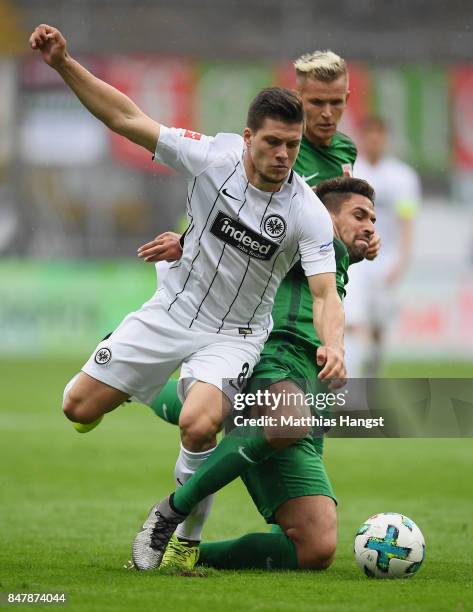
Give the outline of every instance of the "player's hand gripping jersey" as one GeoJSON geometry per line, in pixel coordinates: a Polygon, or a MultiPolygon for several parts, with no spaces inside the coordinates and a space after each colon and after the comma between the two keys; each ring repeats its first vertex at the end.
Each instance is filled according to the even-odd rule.
{"type": "Polygon", "coordinates": [[[241,136],[234,134],[220,134],[210,137],[186,130],[162,127],[154,158],[185,175],[188,182],[187,210],[189,221],[182,258],[171,266],[160,289],[171,313],[182,325],[219,333],[250,334],[269,333],[272,325],[271,310],[277,288],[291,266],[299,257],[306,276],[327,272],[335,272],[332,223],[328,212],[309,187],[292,171],[279,190],[273,193],[262,191],[249,184],[243,164],[244,142],[241,136]]]}

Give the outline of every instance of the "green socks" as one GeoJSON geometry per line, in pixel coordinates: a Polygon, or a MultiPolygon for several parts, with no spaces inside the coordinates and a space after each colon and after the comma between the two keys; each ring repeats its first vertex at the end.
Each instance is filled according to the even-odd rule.
{"type": "Polygon", "coordinates": [[[185,484],[176,490],[173,497],[173,504],[178,512],[188,515],[198,503],[209,495],[219,490],[242,474],[252,465],[262,462],[277,451],[268,443],[261,432],[249,427],[238,427],[225,437],[221,441],[213,452],[185,484]]]}
{"type": "Polygon", "coordinates": [[[265,533],[250,533],[238,539],[225,541],[201,544],[199,548],[200,553],[199,564],[221,569],[290,569],[294,570],[298,568],[296,549],[294,544],[285,534],[265,533]]]}
{"type": "Polygon", "coordinates": [[[152,402],[151,407],[157,416],[171,424],[178,425],[182,405],[178,397],[177,390],[178,380],[172,379],[168,381],[159,394],[152,402]]]}

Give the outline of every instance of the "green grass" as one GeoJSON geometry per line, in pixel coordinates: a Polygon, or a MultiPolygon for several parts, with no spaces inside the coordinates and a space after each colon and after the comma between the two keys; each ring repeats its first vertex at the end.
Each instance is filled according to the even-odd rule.
{"type": "MultiPolygon", "coordinates": [[[[327,572],[209,572],[206,577],[183,577],[122,571],[121,566],[130,557],[130,544],[150,505],[173,489],[172,471],[177,450],[177,430],[157,420],[147,408],[131,404],[106,417],[104,423],[92,433],[80,437],[59,413],[62,386],[80,364],[61,360],[0,362],[1,390],[0,430],[1,485],[0,526],[0,591],[45,592],[67,591],[69,601],[66,609],[96,611],[161,610],[211,611],[220,609],[257,611],[346,610],[473,610],[472,555],[473,528],[471,523],[473,439],[403,440],[327,440],[327,466],[339,499],[339,545],[337,559],[327,572]],[[378,581],[365,579],[354,563],[352,548],[355,529],[370,515],[380,511],[401,511],[416,520],[426,536],[428,558],[417,576],[407,581],[378,581]]],[[[239,482],[220,493],[205,532],[206,539],[227,538],[266,528],[239,482]]],[[[425,375],[420,367],[418,374],[410,367],[411,375],[425,375]]]]}

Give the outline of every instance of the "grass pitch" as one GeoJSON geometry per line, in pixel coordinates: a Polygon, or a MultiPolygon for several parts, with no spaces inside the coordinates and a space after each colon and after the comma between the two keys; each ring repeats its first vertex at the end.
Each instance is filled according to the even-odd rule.
{"type": "MultiPolygon", "coordinates": [[[[79,436],[59,412],[63,385],[82,362],[52,360],[36,361],[0,361],[1,391],[0,415],[1,501],[0,591],[33,592],[67,592],[67,610],[100,611],[157,610],[166,611],[232,610],[265,611],[451,610],[473,610],[472,551],[472,490],[473,440],[328,440],[325,459],[339,500],[339,543],[337,560],[327,572],[210,571],[205,577],[186,577],[124,571],[121,566],[129,559],[132,541],[150,506],[173,488],[172,473],[178,445],[177,429],[159,421],[146,407],[130,404],[107,416],[101,426],[90,434],[79,436]],[[381,581],[365,579],[354,563],[352,548],[355,530],[370,514],[383,511],[398,511],[416,520],[426,537],[427,557],[418,575],[408,581],[381,581]]],[[[207,539],[227,538],[266,528],[239,481],[220,493],[204,534],[207,539]]],[[[426,371],[408,369],[411,375],[426,375],[426,371]]],[[[401,375],[396,366],[391,372],[401,375]]]]}

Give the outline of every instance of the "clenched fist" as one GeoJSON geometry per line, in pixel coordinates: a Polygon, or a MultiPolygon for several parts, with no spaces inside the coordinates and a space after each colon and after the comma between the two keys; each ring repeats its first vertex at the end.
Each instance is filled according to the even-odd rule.
{"type": "Polygon", "coordinates": [[[381,246],[381,240],[378,234],[375,232],[370,240],[369,247],[365,255],[365,259],[372,261],[378,256],[381,246]]]}
{"type": "Polygon", "coordinates": [[[67,53],[66,40],[58,29],[45,24],[41,24],[35,28],[30,37],[29,42],[32,49],[40,51],[44,61],[53,68],[57,68],[61,66],[67,57],[67,53]]]}

